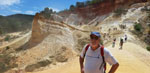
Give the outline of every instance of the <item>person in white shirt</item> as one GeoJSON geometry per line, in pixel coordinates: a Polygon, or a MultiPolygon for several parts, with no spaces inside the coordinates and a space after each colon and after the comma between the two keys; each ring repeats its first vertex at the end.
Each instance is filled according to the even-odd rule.
{"type": "Polygon", "coordinates": [[[119,63],[117,61],[112,55],[106,48],[100,48],[103,46],[99,44],[100,42],[100,38],[101,36],[99,32],[91,32],[90,37],[90,44],[84,46],[84,48],[83,48],[79,59],[80,63],[81,73],[105,73],[105,69],[104,68],[105,64],[103,63],[110,63],[108,64],[112,65],[111,70],[110,68],[109,73],[114,73],[117,69],[119,65],[119,63]],[[103,57],[102,55],[101,53],[103,53],[103,57]],[[85,62],[84,64],[84,60],[85,58],[85,62]]]}

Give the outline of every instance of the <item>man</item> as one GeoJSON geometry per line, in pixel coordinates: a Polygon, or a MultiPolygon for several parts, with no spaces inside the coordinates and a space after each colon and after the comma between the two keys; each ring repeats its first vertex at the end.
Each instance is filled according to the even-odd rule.
{"type": "Polygon", "coordinates": [[[100,38],[101,36],[99,32],[91,32],[90,37],[90,43],[88,48],[86,51],[87,45],[84,47],[81,53],[80,57],[79,61],[80,59],[80,63],[81,73],[105,73],[103,61],[106,61],[104,62],[111,64],[109,65],[113,65],[112,66],[110,70],[109,73],[114,73],[118,67],[119,65],[117,61],[115,59],[106,48],[103,48],[103,50],[104,56],[101,56],[102,51],[101,49],[102,45],[98,44],[100,43],[100,38]],[[84,57],[85,59],[85,66],[84,63],[84,57]]]}
{"type": "Polygon", "coordinates": [[[114,38],[112,45],[113,49],[115,46],[116,38],[114,38]]]}
{"type": "Polygon", "coordinates": [[[127,40],[127,35],[125,33],[125,43],[127,40]]]}
{"type": "Polygon", "coordinates": [[[120,48],[118,49],[122,50],[122,47],[124,42],[122,36],[120,39],[120,48]]]}

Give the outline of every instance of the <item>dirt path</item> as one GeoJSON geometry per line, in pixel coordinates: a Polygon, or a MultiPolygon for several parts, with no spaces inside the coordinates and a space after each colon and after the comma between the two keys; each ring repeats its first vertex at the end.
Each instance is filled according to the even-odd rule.
{"type": "MultiPolygon", "coordinates": [[[[116,73],[149,73],[150,71],[150,66],[146,64],[149,64],[150,63],[150,59],[147,59],[146,58],[149,58],[150,57],[150,53],[145,50],[145,49],[140,46],[133,43],[128,42],[124,44],[123,50],[119,50],[119,48],[118,50],[119,46],[117,46],[114,48],[111,47],[111,45],[107,47],[112,53],[119,62],[120,64],[120,66],[116,73]],[[147,62],[143,62],[141,59],[141,57],[140,57],[137,55],[135,54],[140,54],[140,51],[141,52],[146,52],[142,54],[144,58],[142,59],[145,59],[147,60],[145,61],[147,62]],[[133,53],[136,51],[139,52],[139,53],[133,53]]],[[[80,70],[78,58],[76,57],[75,59],[60,67],[54,68],[55,69],[50,69],[38,72],[32,72],[35,73],[80,73],[80,70]]],[[[108,66],[107,64],[107,70],[111,69],[110,68],[109,64],[108,66]]],[[[116,44],[118,45],[119,43],[117,42],[116,44]]]]}
{"type": "Polygon", "coordinates": [[[0,50],[2,50],[4,48],[8,46],[12,48],[18,48],[16,47],[20,46],[26,42],[27,42],[27,40],[31,37],[29,37],[31,34],[31,32],[28,32],[28,33],[21,37],[16,39],[13,41],[9,43],[2,46],[0,46],[0,50]]]}

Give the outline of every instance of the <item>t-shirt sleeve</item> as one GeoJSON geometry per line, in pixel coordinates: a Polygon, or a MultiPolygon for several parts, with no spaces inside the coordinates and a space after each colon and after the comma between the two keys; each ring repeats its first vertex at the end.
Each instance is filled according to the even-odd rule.
{"type": "Polygon", "coordinates": [[[108,51],[105,47],[104,52],[105,61],[111,65],[113,65],[119,62],[117,62],[117,61],[109,51],[108,51]]]}
{"type": "Polygon", "coordinates": [[[83,48],[80,55],[83,59],[85,53],[85,49],[87,45],[87,43],[83,48]]]}

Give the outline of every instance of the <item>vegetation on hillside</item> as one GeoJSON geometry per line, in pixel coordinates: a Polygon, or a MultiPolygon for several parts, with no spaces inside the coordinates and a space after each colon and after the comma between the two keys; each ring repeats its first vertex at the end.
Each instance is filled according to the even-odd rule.
{"type": "Polygon", "coordinates": [[[14,32],[23,31],[29,29],[31,29],[33,17],[35,17],[33,15],[29,15],[19,14],[14,14],[16,15],[4,16],[0,16],[0,36],[2,34],[14,32]]]}
{"type": "MultiPolygon", "coordinates": [[[[91,5],[98,4],[105,1],[109,1],[107,0],[88,0],[84,2],[76,2],[76,5],[71,5],[69,9],[70,10],[72,11],[76,9],[74,8],[78,8],[85,7],[91,5]]],[[[108,0],[113,2],[115,0],[108,0]]]]}
{"type": "Polygon", "coordinates": [[[141,32],[142,28],[142,25],[139,23],[135,23],[134,28],[137,32],[141,32]]]}
{"type": "Polygon", "coordinates": [[[147,48],[145,49],[149,50],[149,48],[150,44],[149,46],[150,43],[150,10],[146,7],[145,7],[142,9],[140,10],[144,12],[144,10],[147,14],[147,16],[142,18],[143,19],[140,19],[138,23],[135,23],[134,28],[134,32],[138,37],[139,35],[139,38],[143,40],[143,41],[149,45],[147,48]]]}
{"type": "Polygon", "coordinates": [[[118,9],[114,10],[114,16],[119,17],[124,14],[124,16],[127,12],[128,11],[124,8],[116,8],[118,9]]]}
{"type": "Polygon", "coordinates": [[[51,15],[56,13],[56,11],[54,11],[51,9],[47,7],[42,11],[39,13],[42,15],[47,19],[52,19],[51,15]]]}
{"type": "Polygon", "coordinates": [[[3,73],[12,68],[14,68],[18,66],[15,62],[16,58],[16,57],[6,54],[0,54],[0,73],[3,73]]]}
{"type": "Polygon", "coordinates": [[[150,50],[150,46],[147,46],[146,50],[147,49],[149,52],[150,50]]]}
{"type": "Polygon", "coordinates": [[[52,63],[52,62],[48,60],[44,60],[42,61],[35,63],[37,64],[28,65],[25,69],[25,71],[30,72],[34,71],[34,70],[39,68],[44,67],[52,63]]]}

